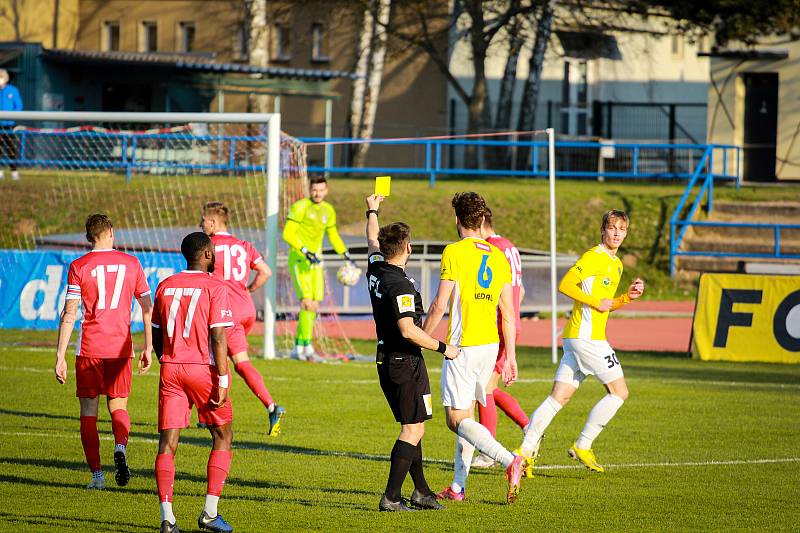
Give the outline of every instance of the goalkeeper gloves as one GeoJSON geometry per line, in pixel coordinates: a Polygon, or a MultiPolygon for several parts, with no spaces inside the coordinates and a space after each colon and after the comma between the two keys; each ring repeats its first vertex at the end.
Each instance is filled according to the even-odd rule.
{"type": "Polygon", "coordinates": [[[313,252],[309,251],[306,247],[301,247],[301,251],[305,256],[309,263],[313,265],[315,264],[319,264],[320,262],[319,258],[313,252]]]}

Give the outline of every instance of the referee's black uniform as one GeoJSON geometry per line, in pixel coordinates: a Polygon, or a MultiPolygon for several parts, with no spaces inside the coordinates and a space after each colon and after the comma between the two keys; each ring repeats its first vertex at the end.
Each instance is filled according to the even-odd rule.
{"type": "Polygon", "coordinates": [[[368,257],[367,279],[378,339],[376,362],[381,387],[396,420],[402,424],[420,423],[432,418],[432,409],[430,387],[426,366],[420,348],[403,337],[397,323],[401,318],[411,317],[416,325],[421,328],[423,309],[421,296],[402,268],[388,263],[380,252],[375,252],[368,257]]]}

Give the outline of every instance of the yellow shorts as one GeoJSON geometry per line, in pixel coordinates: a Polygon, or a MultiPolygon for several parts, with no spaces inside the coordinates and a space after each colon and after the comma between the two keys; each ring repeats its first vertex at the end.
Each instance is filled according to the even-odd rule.
{"type": "Polygon", "coordinates": [[[324,298],[324,271],[321,264],[311,265],[304,255],[291,249],[288,259],[288,266],[298,300],[309,299],[316,301],[322,301],[324,298]]]}

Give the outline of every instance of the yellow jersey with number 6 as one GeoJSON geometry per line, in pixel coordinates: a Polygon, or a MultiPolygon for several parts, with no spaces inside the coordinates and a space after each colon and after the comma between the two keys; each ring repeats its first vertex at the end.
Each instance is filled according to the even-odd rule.
{"type": "MultiPolygon", "coordinates": [[[[613,299],[617,290],[623,269],[623,264],[617,256],[613,256],[601,245],[597,245],[583,254],[579,260],[571,267],[570,271],[576,274],[581,280],[581,290],[586,294],[598,300],[605,299],[613,299]]],[[[571,338],[589,340],[606,340],[606,325],[610,312],[602,312],[588,305],[575,301],[570,318],[563,332],[563,338],[571,338]]]]}
{"type": "Polygon", "coordinates": [[[497,248],[480,238],[468,237],[446,247],[442,255],[440,279],[456,282],[450,300],[447,344],[459,346],[475,346],[495,343],[499,341],[497,325],[497,311],[500,294],[504,286],[511,283],[511,269],[503,253],[497,248]]]}

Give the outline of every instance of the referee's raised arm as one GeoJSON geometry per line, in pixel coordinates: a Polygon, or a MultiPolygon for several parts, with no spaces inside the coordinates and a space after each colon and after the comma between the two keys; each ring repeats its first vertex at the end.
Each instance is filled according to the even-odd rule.
{"type": "Polygon", "coordinates": [[[385,196],[373,194],[367,197],[366,201],[368,208],[366,212],[367,221],[366,226],[366,235],[368,247],[367,256],[372,255],[371,254],[379,251],[378,232],[379,234],[378,211],[380,204],[385,198],[385,196]]]}

